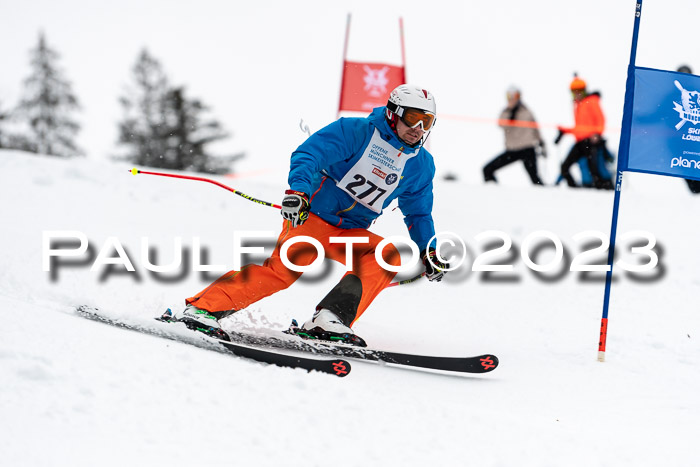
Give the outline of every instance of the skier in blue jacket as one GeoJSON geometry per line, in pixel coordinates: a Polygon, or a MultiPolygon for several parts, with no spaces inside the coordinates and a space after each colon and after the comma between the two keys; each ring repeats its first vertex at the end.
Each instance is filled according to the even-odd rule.
{"type": "MultiPolygon", "coordinates": [[[[247,265],[239,271],[230,271],[198,294],[186,300],[187,307],[175,317],[214,333],[221,329],[217,321],[291,285],[302,273],[286,268],[281,258],[281,248],[286,241],[299,236],[312,237],[322,245],[326,257],[347,264],[346,248],[353,247],[352,268],[317,306],[314,315],[297,332],[303,336],[327,340],[337,340],[361,346],[366,345],[350,328],[377,295],[388,285],[396,274],[382,267],[375,258],[375,250],[383,239],[367,230],[373,222],[395,198],[404,216],[409,235],[421,251],[427,279],[439,282],[450,266],[438,257],[430,242],[435,233],[432,217],[434,164],[432,156],[423,146],[435,122],[436,110],[433,95],[420,87],[403,84],[393,90],[385,107],[375,108],[367,118],[341,118],[310,136],[292,155],[287,189],[282,204],[283,228],[272,256],[261,265],[247,265]],[[364,241],[347,245],[340,239],[360,236],[364,241]]],[[[317,250],[300,241],[287,249],[287,257],[297,266],[309,265],[318,257],[317,250]]],[[[395,247],[389,243],[382,250],[382,259],[389,265],[400,266],[400,257],[395,247]]]]}

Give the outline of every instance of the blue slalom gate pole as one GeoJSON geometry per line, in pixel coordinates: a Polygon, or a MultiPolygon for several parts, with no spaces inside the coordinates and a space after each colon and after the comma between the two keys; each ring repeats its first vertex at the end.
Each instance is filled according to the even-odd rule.
{"type": "Polygon", "coordinates": [[[602,318],[601,323],[598,353],[598,360],[604,363],[607,335],[609,303],[612,280],[614,256],[619,208],[623,176],[623,172],[627,167],[628,163],[631,132],[631,125],[634,95],[635,79],[635,67],[637,46],[642,6],[642,0],[637,0],[635,8],[635,16],[631,50],[626,86],[621,133],[618,155],[617,171],[613,207],[608,258],[608,269],[606,277],[602,318]]]}

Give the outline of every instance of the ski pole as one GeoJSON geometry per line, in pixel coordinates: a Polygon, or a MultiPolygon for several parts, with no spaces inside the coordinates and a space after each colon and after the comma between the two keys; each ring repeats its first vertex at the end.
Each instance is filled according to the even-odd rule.
{"type": "MultiPolygon", "coordinates": [[[[234,193],[246,199],[263,205],[281,209],[281,206],[254,198],[247,195],[228,186],[213,180],[205,178],[156,172],[142,171],[134,168],[129,171],[134,175],[141,174],[153,175],[176,178],[206,182],[214,184],[234,193]]],[[[425,275],[425,272],[412,278],[388,284],[386,288],[410,283],[419,279],[425,275]]]]}
{"type": "Polygon", "coordinates": [[[176,178],[199,181],[211,183],[234,193],[250,201],[263,205],[281,209],[280,205],[275,204],[254,198],[235,189],[211,179],[199,177],[180,175],[156,172],[142,171],[134,168],[129,171],[134,175],[141,174],[153,175],[176,178]]]}
{"type": "Polygon", "coordinates": [[[402,285],[414,282],[426,275],[426,273],[424,272],[412,278],[390,283],[384,288],[387,288],[402,285]]]}

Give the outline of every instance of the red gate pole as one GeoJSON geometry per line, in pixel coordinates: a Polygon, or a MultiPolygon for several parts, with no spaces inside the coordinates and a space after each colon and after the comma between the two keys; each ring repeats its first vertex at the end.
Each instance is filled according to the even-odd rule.
{"type": "Polygon", "coordinates": [[[399,17],[400,44],[401,46],[402,67],[403,77],[403,83],[407,83],[406,74],[406,64],[405,53],[404,32],[403,21],[402,17],[399,17]]]}

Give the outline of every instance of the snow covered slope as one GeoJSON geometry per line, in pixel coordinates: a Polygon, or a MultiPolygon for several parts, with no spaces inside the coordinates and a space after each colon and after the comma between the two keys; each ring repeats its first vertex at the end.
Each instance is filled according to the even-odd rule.
{"type": "MultiPolygon", "coordinates": [[[[198,237],[204,265],[232,265],[234,230],[279,230],[282,219],[274,209],[256,205],[208,184],[129,174],[127,165],[89,160],[62,160],[0,150],[1,206],[0,294],[3,320],[0,336],[0,463],[10,466],[167,465],[328,465],[332,463],[377,465],[574,466],[696,466],[700,453],[696,441],[700,426],[700,313],[694,296],[700,291],[697,198],[690,195],[680,180],[630,175],[623,192],[619,234],[641,230],[653,233],[659,244],[659,265],[651,274],[634,276],[619,270],[612,290],[607,363],[595,361],[604,287],[600,277],[565,271],[536,276],[519,256],[523,240],[534,231],[548,230],[561,240],[569,263],[586,240],[574,241],[576,233],[594,230],[609,234],[612,193],[556,187],[516,187],[440,182],[436,186],[435,220],[438,230],[454,232],[466,241],[470,252],[464,266],[438,285],[422,281],[384,291],[355,327],[372,346],[393,350],[449,355],[493,352],[501,358],[501,367],[485,376],[459,377],[414,372],[358,363],[345,379],[268,366],[182,344],[119,330],[73,316],[69,311],[78,304],[96,305],[117,318],[147,320],[205,287],[217,274],[194,272],[191,262],[175,273],[151,274],[141,258],[143,236],[158,253],[155,264],[170,263],[176,236],[191,253],[198,237]],[[81,231],[91,247],[74,265],[56,264],[51,272],[42,271],[42,235],[48,231],[81,231]],[[474,258],[493,237],[480,242],[474,237],[489,230],[502,231],[513,240],[513,255],[499,258],[514,265],[514,272],[488,274],[470,271],[474,258]],[[120,241],[136,272],[91,266],[110,236],[120,241]]],[[[224,321],[226,328],[284,329],[292,318],[304,320],[344,271],[333,264],[324,273],[314,275],[224,321]]],[[[261,199],[278,202],[284,185],[273,178],[220,179],[216,179],[261,199]]],[[[386,213],[371,229],[382,235],[406,235],[399,210],[386,213]]],[[[633,263],[643,261],[621,240],[619,256],[633,263]]],[[[536,262],[545,264],[554,250],[544,248],[536,262]]]]}

